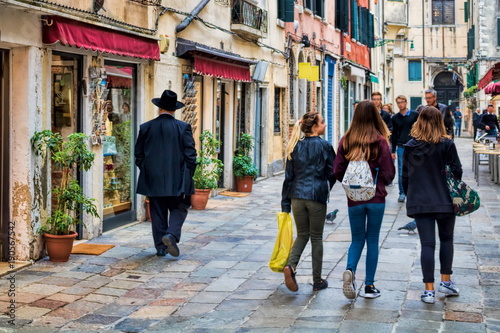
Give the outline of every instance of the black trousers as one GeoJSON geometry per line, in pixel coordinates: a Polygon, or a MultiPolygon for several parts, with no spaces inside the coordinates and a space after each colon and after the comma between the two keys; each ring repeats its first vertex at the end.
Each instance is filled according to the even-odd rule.
{"type": "Polygon", "coordinates": [[[417,225],[421,246],[421,264],[424,283],[434,283],[435,257],[436,237],[435,232],[437,223],[440,242],[439,258],[440,262],[440,274],[453,274],[452,267],[454,251],[454,246],[453,242],[455,221],[456,217],[453,213],[436,213],[432,214],[415,214],[415,220],[417,225]]]}
{"type": "Polygon", "coordinates": [[[169,196],[165,197],[149,197],[152,222],[152,231],[154,243],[157,250],[166,249],[166,247],[162,241],[162,237],[167,234],[171,234],[175,237],[177,242],[179,242],[181,237],[181,230],[184,222],[187,216],[188,210],[190,206],[190,196],[184,197],[176,197],[169,196]]]}

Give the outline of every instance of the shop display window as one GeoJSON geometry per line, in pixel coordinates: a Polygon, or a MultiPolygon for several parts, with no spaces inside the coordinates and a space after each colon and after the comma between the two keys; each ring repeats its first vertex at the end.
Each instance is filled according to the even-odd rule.
{"type": "Polygon", "coordinates": [[[103,153],[103,204],[104,208],[103,213],[105,219],[133,210],[134,174],[133,144],[135,135],[133,110],[134,100],[134,66],[116,66],[105,65],[106,79],[106,94],[102,96],[103,119],[101,141],[103,153]]]}

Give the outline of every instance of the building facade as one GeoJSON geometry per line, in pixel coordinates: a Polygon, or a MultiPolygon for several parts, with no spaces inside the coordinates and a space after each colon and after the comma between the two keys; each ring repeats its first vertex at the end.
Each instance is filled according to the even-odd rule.
{"type": "Polygon", "coordinates": [[[175,90],[186,106],[176,114],[177,118],[192,123],[196,140],[203,129],[210,130],[223,143],[218,156],[226,165],[219,187],[233,188],[232,161],[240,133],[248,133],[255,137],[254,159],[261,176],[270,176],[284,169],[284,145],[289,132],[284,112],[286,95],[287,73],[284,21],[277,19],[281,4],[266,0],[254,1],[177,1],[166,7],[158,0],[52,1],[2,0],[0,13],[1,107],[1,191],[0,255],[5,261],[9,241],[15,243],[16,260],[39,259],[43,254],[43,242],[36,232],[51,212],[50,188],[60,180],[60,174],[45,160],[34,154],[29,140],[36,131],[47,129],[61,132],[64,136],[74,132],[83,132],[89,136],[89,144],[96,156],[92,170],[78,175],[86,195],[95,198],[100,218],[84,216],[78,231],[81,238],[90,239],[118,226],[144,219],[144,197],[134,194],[138,171],[134,164],[133,152],[139,124],[156,117],[157,108],[149,101],[167,89],[175,90]],[[15,232],[9,236],[9,228],[13,225],[15,232]]]}
{"type": "Polygon", "coordinates": [[[409,103],[408,107],[414,109],[421,104],[425,104],[424,99],[424,92],[428,87],[436,90],[438,94],[438,102],[449,105],[451,109],[460,106],[463,111],[465,104],[462,95],[466,78],[467,50],[467,24],[464,9],[464,3],[448,0],[435,0],[418,2],[385,0],[383,5],[387,8],[383,24],[386,27],[382,36],[377,36],[379,43],[386,43],[386,59],[393,63],[393,67],[386,76],[391,80],[398,83],[386,97],[396,106],[394,98],[399,95],[405,95],[409,103]]]}

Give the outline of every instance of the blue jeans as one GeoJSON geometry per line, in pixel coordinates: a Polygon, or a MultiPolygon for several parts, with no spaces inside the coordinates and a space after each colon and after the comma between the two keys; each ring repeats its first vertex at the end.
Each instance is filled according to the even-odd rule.
{"type": "Polygon", "coordinates": [[[397,146],[396,151],[397,155],[398,173],[398,179],[399,195],[404,194],[405,194],[404,191],[402,181],[402,177],[403,159],[404,147],[397,146]]]}
{"type": "Polygon", "coordinates": [[[349,217],[352,241],[348,252],[347,265],[346,269],[351,269],[355,274],[365,243],[367,244],[366,269],[365,285],[374,285],[375,274],[378,262],[379,244],[379,236],[385,209],[385,203],[370,203],[368,204],[363,204],[348,208],[348,215],[349,217]]]}
{"type": "Polygon", "coordinates": [[[455,121],[455,135],[460,136],[461,134],[461,128],[462,122],[460,121],[455,121]]]}

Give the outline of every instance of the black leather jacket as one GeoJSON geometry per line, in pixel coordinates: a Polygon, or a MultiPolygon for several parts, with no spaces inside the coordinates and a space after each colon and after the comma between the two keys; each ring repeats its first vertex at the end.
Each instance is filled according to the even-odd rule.
{"type": "Polygon", "coordinates": [[[317,136],[307,137],[298,142],[292,154],[292,159],[286,162],[285,180],[283,184],[281,205],[283,212],[291,212],[291,198],[310,200],[325,203],[328,199],[330,191],[336,180],[333,171],[333,165],[335,157],[335,153],[332,145],[323,139],[317,136]]]}

